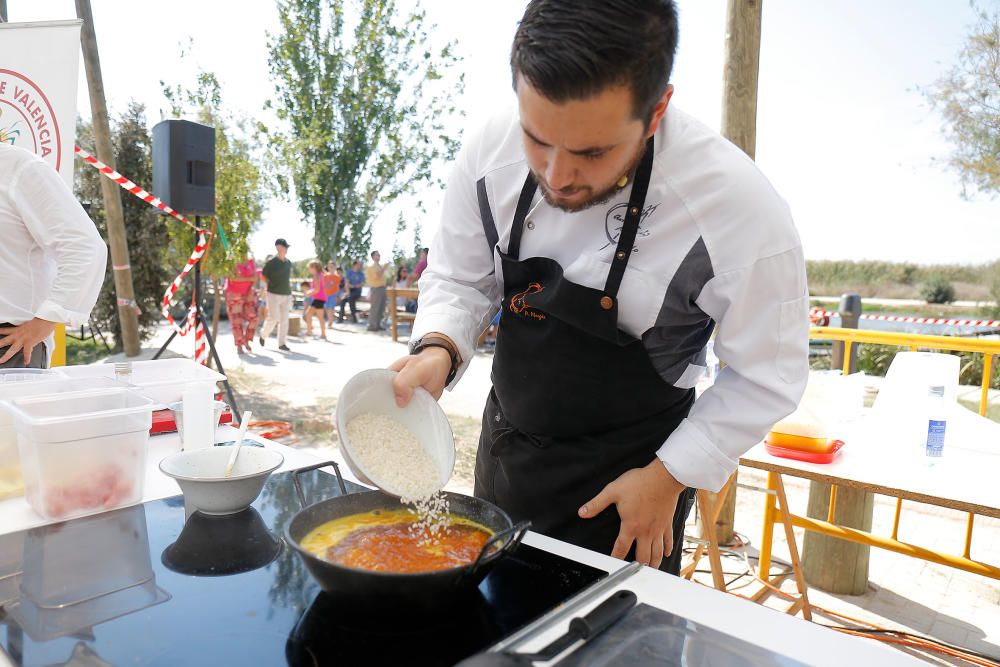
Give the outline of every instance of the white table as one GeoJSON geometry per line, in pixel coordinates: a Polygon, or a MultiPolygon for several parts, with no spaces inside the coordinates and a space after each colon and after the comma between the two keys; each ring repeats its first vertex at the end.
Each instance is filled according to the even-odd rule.
{"type": "MultiPolygon", "coordinates": [[[[995,554],[974,541],[974,520],[977,515],[1000,518],[1000,486],[995,483],[996,472],[1000,469],[1000,427],[962,408],[956,408],[948,418],[949,435],[943,457],[931,466],[916,444],[900,444],[884,426],[870,417],[860,423],[834,461],[828,464],[815,464],[772,456],[761,443],[740,457],[740,464],[768,472],[768,490],[784,495],[783,474],[831,485],[829,509],[825,519],[794,514],[790,508],[778,508],[775,494],[765,496],[764,524],[759,563],[759,572],[769,573],[774,525],[782,521],[787,534],[792,526],[861,544],[876,547],[1000,580],[1000,565],[995,554]],[[968,513],[964,545],[955,544],[955,550],[947,551],[899,540],[898,533],[904,501],[913,501],[968,513]],[[837,489],[841,486],[896,498],[896,505],[891,535],[881,535],[835,522],[837,489]]],[[[792,551],[792,564],[797,578],[803,578],[796,550],[792,551]]]]}
{"type": "MultiPolygon", "coordinates": [[[[810,623],[644,566],[640,571],[580,609],[575,615],[586,613],[616,589],[634,590],[640,601],[684,617],[692,621],[812,665],[877,664],[886,666],[924,664],[920,661],[874,641],[846,636],[810,623]]],[[[176,482],[159,472],[158,463],[166,456],[181,449],[177,435],[152,436],[149,444],[144,501],[180,495],[176,482]]],[[[612,573],[624,566],[622,561],[529,531],[523,541],[528,544],[612,573]]],[[[0,533],[19,531],[46,523],[29,508],[22,497],[0,502],[0,533]]],[[[286,459],[279,471],[291,470],[318,462],[316,457],[273,442],[255,438],[266,446],[281,452],[286,459]]],[[[566,631],[569,619],[564,619],[518,647],[522,652],[539,649],[566,631]]],[[[229,427],[219,427],[216,440],[227,440],[237,432],[229,427]]],[[[357,482],[344,463],[336,457],[346,480],[357,482]]],[[[15,667],[4,652],[0,649],[0,667],[15,667]]]]}

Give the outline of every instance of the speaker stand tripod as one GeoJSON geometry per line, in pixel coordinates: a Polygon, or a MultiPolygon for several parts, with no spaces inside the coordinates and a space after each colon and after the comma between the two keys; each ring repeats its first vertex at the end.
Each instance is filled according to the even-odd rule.
{"type": "MultiPolygon", "coordinates": [[[[206,321],[201,305],[200,260],[194,266],[194,294],[195,312],[194,331],[200,323],[203,327],[206,339],[211,355],[215,362],[217,370],[225,376],[225,372],[217,352],[214,339],[211,333],[210,323],[206,321]]],[[[239,411],[235,396],[227,378],[223,381],[233,414],[233,423],[239,425],[242,413],[239,411]]],[[[177,335],[176,328],[167,340],[153,357],[154,360],[158,359],[177,335]]],[[[195,216],[196,227],[201,228],[201,216],[195,216]]],[[[195,243],[197,243],[199,231],[195,230],[195,243]]]]}

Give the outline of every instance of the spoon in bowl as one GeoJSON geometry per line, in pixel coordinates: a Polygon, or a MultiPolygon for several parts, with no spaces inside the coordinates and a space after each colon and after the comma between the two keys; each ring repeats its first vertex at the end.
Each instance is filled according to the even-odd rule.
{"type": "Polygon", "coordinates": [[[231,477],[244,438],[249,425],[252,412],[248,410],[244,412],[240,421],[240,427],[238,436],[232,452],[224,472],[224,477],[231,477]]]}

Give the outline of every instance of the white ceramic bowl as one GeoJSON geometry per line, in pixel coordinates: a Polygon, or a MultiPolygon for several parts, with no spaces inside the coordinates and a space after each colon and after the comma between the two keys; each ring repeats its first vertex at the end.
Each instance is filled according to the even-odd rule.
{"type": "Polygon", "coordinates": [[[283,457],[279,452],[256,446],[244,445],[241,449],[231,477],[224,477],[224,472],[234,445],[229,445],[178,452],[161,460],[159,467],[162,472],[177,481],[184,495],[185,502],[205,514],[218,515],[232,514],[248,507],[259,495],[270,473],[282,465],[283,457]]]}
{"type": "Polygon", "coordinates": [[[349,468],[360,481],[375,486],[392,495],[400,495],[377,479],[353,456],[347,432],[347,424],[358,415],[369,413],[388,416],[405,426],[429,452],[440,474],[440,486],[444,486],[452,475],[455,459],[455,447],[452,429],[448,420],[437,401],[425,389],[417,388],[410,403],[404,408],[397,407],[391,382],[398,373],[384,369],[372,369],[361,372],[350,379],[339,394],[335,417],[341,445],[340,449],[349,468]]]}

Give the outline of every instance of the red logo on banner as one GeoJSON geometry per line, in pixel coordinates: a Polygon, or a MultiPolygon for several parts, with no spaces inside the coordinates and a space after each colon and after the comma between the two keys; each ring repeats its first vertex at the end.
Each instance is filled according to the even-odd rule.
{"type": "Polygon", "coordinates": [[[23,74],[7,69],[0,69],[0,142],[10,144],[34,152],[58,170],[61,159],[61,142],[58,123],[51,105],[42,90],[23,74]]]}

